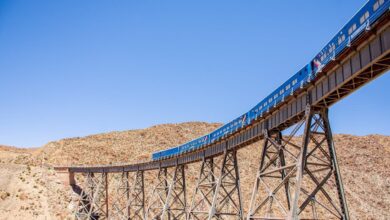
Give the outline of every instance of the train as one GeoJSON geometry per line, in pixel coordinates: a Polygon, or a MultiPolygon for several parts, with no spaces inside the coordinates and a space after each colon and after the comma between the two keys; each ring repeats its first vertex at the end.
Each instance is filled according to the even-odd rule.
{"type": "Polygon", "coordinates": [[[363,33],[370,30],[371,26],[383,15],[388,12],[390,5],[390,0],[369,0],[341,29],[312,60],[280,86],[246,113],[227,123],[208,134],[178,146],[152,153],[152,159],[153,161],[166,159],[197,150],[220,140],[241,129],[255,121],[261,119],[264,115],[286,99],[299,89],[303,88],[313,80],[315,80],[318,75],[327,64],[333,60],[345,50],[351,46],[352,42],[358,38],[363,33]]]}

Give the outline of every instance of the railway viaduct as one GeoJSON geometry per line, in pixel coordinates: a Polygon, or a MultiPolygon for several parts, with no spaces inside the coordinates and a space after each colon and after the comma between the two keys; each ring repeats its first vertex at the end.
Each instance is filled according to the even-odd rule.
{"type": "Polygon", "coordinates": [[[306,87],[299,90],[260,119],[217,142],[195,151],[164,160],[125,165],[105,166],[75,166],[55,168],[77,196],[77,206],[75,215],[77,219],[242,219],[349,219],[347,204],[336,156],[328,114],[328,109],[334,104],[387,71],[390,64],[390,31],[389,14],[386,14],[375,27],[367,30],[340,55],[324,67],[319,76],[306,87]],[[253,190],[250,198],[243,198],[241,194],[237,151],[262,139],[263,145],[257,171],[253,176],[253,190]],[[195,162],[201,163],[196,182],[186,181],[186,166],[190,166],[195,162]],[[145,175],[152,171],[156,174],[153,179],[153,192],[145,193],[145,185],[152,183],[146,182],[145,175]],[[303,130],[302,141],[296,142],[291,139],[299,130],[303,130]],[[195,189],[193,197],[187,198],[186,190],[191,183],[195,189]],[[243,200],[249,200],[250,207],[242,207],[243,200]]]}

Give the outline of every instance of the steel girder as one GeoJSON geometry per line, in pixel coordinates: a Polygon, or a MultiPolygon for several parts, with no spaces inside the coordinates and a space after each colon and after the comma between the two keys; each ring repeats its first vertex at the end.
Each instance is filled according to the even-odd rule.
{"type": "Polygon", "coordinates": [[[158,181],[151,194],[146,219],[176,219],[186,219],[186,195],[185,174],[185,170],[184,165],[180,165],[172,169],[164,168],[160,168],[157,178],[158,181]]]}
{"type": "Polygon", "coordinates": [[[129,205],[130,197],[130,192],[131,190],[129,182],[129,173],[127,172],[121,172],[123,173],[114,174],[110,174],[116,176],[114,185],[114,191],[111,196],[113,201],[112,204],[112,211],[110,217],[110,218],[114,219],[125,220],[129,218],[130,214],[130,209],[129,205]]]}
{"type": "Polygon", "coordinates": [[[110,219],[118,219],[122,220],[129,219],[144,219],[144,186],[143,171],[138,171],[133,173],[135,174],[132,181],[129,177],[130,172],[124,172],[116,174],[116,178],[113,180],[117,183],[112,187],[115,188],[111,192],[112,202],[110,219]],[[132,185],[129,184],[133,181],[132,185]]]}
{"type": "MultiPolygon", "coordinates": [[[[293,219],[308,218],[313,219],[322,218],[349,219],[347,206],[339,170],[328,117],[328,112],[327,108],[312,107],[308,106],[304,117],[293,127],[289,136],[283,136],[281,132],[273,130],[269,131],[264,130],[264,143],[261,155],[260,165],[253,190],[247,219],[293,219]],[[299,142],[297,135],[303,127],[303,136],[299,142]]],[[[186,192],[185,169],[184,165],[178,165],[173,168],[160,168],[157,178],[158,181],[149,200],[149,207],[144,214],[144,171],[134,172],[133,184],[129,184],[129,172],[111,173],[109,179],[107,173],[87,173],[82,179],[82,188],[77,185],[72,185],[74,193],[77,197],[77,206],[75,215],[77,219],[209,219],[242,219],[243,213],[236,151],[225,149],[221,163],[215,163],[216,158],[203,158],[198,180],[192,200],[190,208],[186,214],[186,192]],[[108,187],[110,181],[110,192],[108,187]]]]}
{"type": "MultiPolygon", "coordinates": [[[[71,203],[73,206],[72,213],[75,218],[75,219],[79,220],[88,218],[88,213],[90,212],[91,208],[92,195],[90,191],[89,193],[88,190],[84,190],[84,189],[88,189],[88,185],[86,183],[86,179],[84,179],[82,186],[82,187],[76,184],[71,185],[71,203]]],[[[89,175],[91,174],[86,174],[89,175]]]]}
{"type": "Polygon", "coordinates": [[[129,219],[131,219],[140,220],[145,219],[145,198],[144,177],[144,171],[137,170],[139,171],[135,172],[134,182],[132,190],[130,194],[130,200],[128,203],[129,209],[129,219]]]}
{"type": "Polygon", "coordinates": [[[291,132],[290,136],[283,137],[279,131],[275,132],[264,131],[264,143],[261,155],[260,165],[254,185],[247,219],[299,219],[303,218],[318,219],[319,217],[329,219],[349,219],[347,206],[334,146],[328,116],[328,111],[326,108],[318,109],[308,106],[306,112],[304,119],[297,123],[291,132]],[[293,138],[304,124],[303,136],[301,143],[293,138]]]}
{"type": "Polygon", "coordinates": [[[223,157],[222,164],[219,166],[215,164],[213,158],[204,158],[202,163],[199,177],[188,216],[189,219],[242,219],[243,214],[239,176],[236,151],[231,151],[225,150],[223,157]],[[215,167],[219,171],[219,176],[214,171],[215,167]]]}
{"type": "Polygon", "coordinates": [[[132,184],[130,184],[131,180],[129,177],[129,172],[115,173],[88,173],[78,178],[78,183],[73,185],[72,186],[72,201],[74,205],[74,215],[76,219],[90,219],[94,220],[101,219],[144,219],[144,186],[143,171],[138,171],[133,173],[135,176],[132,184]]]}
{"type": "Polygon", "coordinates": [[[160,219],[160,217],[162,213],[168,193],[168,181],[169,181],[167,168],[160,168],[158,174],[157,179],[157,183],[154,187],[152,193],[148,198],[149,199],[148,204],[147,212],[145,218],[146,219],[160,219]]]}
{"type": "Polygon", "coordinates": [[[189,210],[188,219],[207,219],[209,214],[209,210],[211,210],[212,202],[216,187],[216,181],[217,177],[214,171],[215,164],[214,163],[214,158],[203,158],[199,175],[197,182],[197,185],[194,192],[190,208],[189,210]]]}
{"type": "Polygon", "coordinates": [[[89,202],[89,208],[86,213],[77,213],[77,218],[97,220],[98,219],[108,219],[108,190],[107,173],[87,173],[85,181],[86,185],[88,198],[89,202]]]}
{"type": "Polygon", "coordinates": [[[168,195],[165,203],[161,219],[176,219],[174,220],[186,219],[187,215],[186,210],[187,206],[186,199],[186,190],[185,173],[185,169],[184,165],[180,165],[175,167],[175,172],[174,170],[173,178],[169,185],[168,195]]]}

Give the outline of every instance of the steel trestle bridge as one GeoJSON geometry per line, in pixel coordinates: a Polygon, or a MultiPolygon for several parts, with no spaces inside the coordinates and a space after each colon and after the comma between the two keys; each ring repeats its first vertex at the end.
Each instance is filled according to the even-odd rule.
{"type": "Polygon", "coordinates": [[[328,109],[334,104],[387,71],[390,66],[390,30],[389,13],[387,12],[374,26],[366,30],[339,55],[329,62],[310,85],[298,90],[259,119],[231,134],[215,142],[194,151],[171,158],[135,164],[112,166],[76,166],[55,168],[72,188],[75,195],[75,214],[76,219],[233,219],[349,219],[348,209],[334,146],[328,113],[328,109]],[[251,198],[243,198],[241,194],[237,151],[242,148],[263,139],[263,144],[257,172],[254,178],[252,194],[251,198]],[[186,181],[186,167],[196,162],[201,164],[196,183],[186,181]],[[157,174],[153,179],[153,191],[146,197],[145,186],[145,174],[154,170],[157,174]],[[186,189],[188,184],[196,184],[193,197],[187,198],[186,189]],[[297,142],[292,139],[303,128],[302,140],[297,142]],[[247,213],[244,214],[242,200],[250,201],[247,213]],[[285,130],[291,133],[282,135],[285,130]]]}

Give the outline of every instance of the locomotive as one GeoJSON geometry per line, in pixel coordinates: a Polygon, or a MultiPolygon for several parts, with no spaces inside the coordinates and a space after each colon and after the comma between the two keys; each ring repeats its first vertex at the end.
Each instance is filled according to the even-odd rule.
{"type": "Polygon", "coordinates": [[[341,29],[329,42],[311,61],[265,98],[255,106],[247,112],[228,123],[220,127],[211,133],[198,138],[176,147],[152,153],[152,160],[162,160],[170,158],[196,150],[218,141],[223,138],[241,129],[250,124],[254,121],[262,118],[264,114],[271,110],[290,96],[297,90],[303,88],[316,78],[321,71],[327,64],[333,60],[346,49],[350,47],[352,42],[358,38],[364,31],[368,31],[377,20],[389,10],[390,4],[390,0],[369,0],[341,29]]]}

